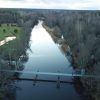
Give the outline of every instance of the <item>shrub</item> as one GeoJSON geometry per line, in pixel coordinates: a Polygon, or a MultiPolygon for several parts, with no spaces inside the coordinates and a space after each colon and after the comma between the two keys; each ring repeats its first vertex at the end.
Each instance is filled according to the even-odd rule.
{"type": "Polygon", "coordinates": [[[14,29],[14,33],[17,33],[19,31],[16,29],[14,29]]]}

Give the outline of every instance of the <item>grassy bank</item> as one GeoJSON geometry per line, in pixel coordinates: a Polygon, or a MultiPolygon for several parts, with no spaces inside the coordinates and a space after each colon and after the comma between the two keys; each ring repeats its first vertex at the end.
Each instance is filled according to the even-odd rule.
{"type": "Polygon", "coordinates": [[[18,24],[1,24],[0,27],[0,40],[2,40],[6,38],[4,37],[15,36],[17,37],[15,38],[19,38],[19,34],[20,35],[22,30],[21,29],[21,28],[16,25],[18,24]]]}

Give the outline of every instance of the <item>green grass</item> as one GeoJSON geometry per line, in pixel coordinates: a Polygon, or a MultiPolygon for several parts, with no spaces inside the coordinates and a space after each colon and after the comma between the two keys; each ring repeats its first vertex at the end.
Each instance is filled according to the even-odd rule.
{"type": "Polygon", "coordinates": [[[16,38],[19,38],[22,31],[22,29],[16,25],[15,26],[15,23],[13,27],[11,24],[1,24],[0,29],[0,40],[2,40],[9,36],[16,36],[16,38]],[[14,30],[17,30],[17,32],[14,32],[14,30]]]}

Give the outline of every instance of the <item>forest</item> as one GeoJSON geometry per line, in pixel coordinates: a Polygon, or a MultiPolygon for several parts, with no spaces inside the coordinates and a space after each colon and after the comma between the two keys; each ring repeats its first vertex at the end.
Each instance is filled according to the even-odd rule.
{"type": "MultiPolygon", "coordinates": [[[[23,63],[28,60],[28,56],[25,49],[29,48],[30,33],[32,28],[38,23],[38,20],[43,20],[44,22],[43,24],[46,30],[49,32],[52,30],[51,33],[52,34],[57,38],[56,42],[62,38],[63,35],[64,39],[64,40],[63,44],[70,47],[70,49],[69,53],[71,56],[71,63],[75,69],[80,68],[80,69],[84,68],[86,73],[87,74],[91,74],[99,76],[100,74],[100,26],[100,11],[92,11],[68,10],[48,10],[42,9],[44,10],[36,9],[0,9],[0,27],[1,29],[2,25],[7,24],[15,25],[20,28],[21,31],[17,34],[18,39],[14,40],[14,43],[8,42],[10,43],[5,45],[7,46],[1,46],[0,49],[0,69],[8,69],[12,70],[17,68],[15,67],[19,65],[18,70],[22,70],[23,68],[23,63]],[[19,64],[19,59],[21,60],[21,64],[19,64]],[[6,66],[10,65],[9,66],[9,67],[6,66]]],[[[87,91],[91,91],[91,94],[98,100],[100,99],[100,80],[96,79],[92,79],[86,78],[88,79],[80,79],[83,85],[87,90],[87,91]]],[[[0,72],[0,98],[3,98],[3,94],[4,95],[1,91],[5,91],[6,87],[5,86],[10,80],[13,76],[13,74],[10,74],[6,76],[5,73],[0,72]]],[[[0,40],[2,40],[1,37],[1,30],[0,33],[0,40]]],[[[5,30],[2,31],[5,33],[5,30]]],[[[17,31],[19,30],[17,27],[17,31]]],[[[12,34],[14,34],[13,31],[12,34]]]]}

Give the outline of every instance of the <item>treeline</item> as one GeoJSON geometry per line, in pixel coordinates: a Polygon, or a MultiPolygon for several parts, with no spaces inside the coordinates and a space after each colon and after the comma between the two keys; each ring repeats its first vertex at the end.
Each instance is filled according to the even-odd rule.
{"type": "Polygon", "coordinates": [[[61,34],[55,34],[57,33],[55,32],[54,34],[59,37],[61,37],[61,35],[62,34],[66,40],[66,43],[70,46],[72,53],[74,66],[84,68],[93,68],[95,65],[97,69],[97,67],[100,62],[100,44],[99,46],[100,40],[100,27],[99,29],[100,23],[100,11],[58,11],[60,12],[55,11],[57,12],[52,12],[44,15],[45,19],[45,24],[50,27],[56,27],[56,31],[58,28],[61,34]]]}
{"type": "MultiPolygon", "coordinates": [[[[17,9],[0,9],[0,24],[11,24],[11,25],[15,24],[19,27],[20,27],[22,33],[19,35],[19,39],[16,39],[13,44],[12,42],[11,45],[13,45],[12,48],[15,47],[13,48],[17,48],[16,49],[19,54],[19,57],[22,53],[22,51],[25,52],[28,47],[29,49],[29,42],[30,38],[31,30],[34,26],[35,25],[38,23],[38,18],[36,13],[34,12],[30,12],[29,10],[29,13],[26,9],[26,11],[17,9]],[[18,47],[19,45],[19,49],[18,47]]],[[[6,50],[3,50],[2,47],[0,51],[4,52],[6,50]]],[[[6,57],[7,59],[9,58],[7,57],[6,57]]],[[[8,53],[3,53],[6,54],[8,53]]],[[[1,54],[3,54],[2,52],[1,54]]],[[[18,56],[17,54],[16,56],[18,56]]]]}
{"type": "Polygon", "coordinates": [[[18,21],[20,17],[20,16],[16,11],[4,9],[0,9],[0,24],[5,23],[18,23],[18,21]]]}
{"type": "MultiPolygon", "coordinates": [[[[17,38],[14,40],[0,47],[0,70],[23,70],[24,66],[24,62],[27,62],[28,58],[27,52],[26,51],[29,47],[29,42],[32,28],[38,23],[38,18],[36,13],[32,12],[23,11],[15,9],[0,9],[0,22],[1,26],[0,27],[2,27],[2,24],[7,24],[7,25],[11,24],[13,28],[13,24],[20,28],[22,33],[17,35],[19,35],[18,37],[20,38],[17,38]]],[[[11,81],[11,79],[14,77],[14,73],[6,73],[0,72],[0,100],[4,100],[6,96],[7,93],[11,98],[12,94],[8,92],[9,88],[8,86],[11,81]]]]}
{"type": "MultiPolygon", "coordinates": [[[[46,18],[45,19],[44,23],[51,28],[55,28],[55,31],[52,33],[56,36],[60,38],[61,38],[62,34],[63,35],[66,42],[66,44],[70,46],[72,59],[72,63],[75,68],[85,69],[85,74],[100,75],[100,27],[100,11],[65,11],[61,11],[57,10],[59,11],[50,12],[42,15],[46,18]]],[[[97,99],[95,100],[99,100],[100,83],[100,79],[92,78],[84,78],[86,79],[81,79],[81,80],[83,84],[86,89],[87,93],[89,91],[91,94],[93,96],[97,99]]]]}

